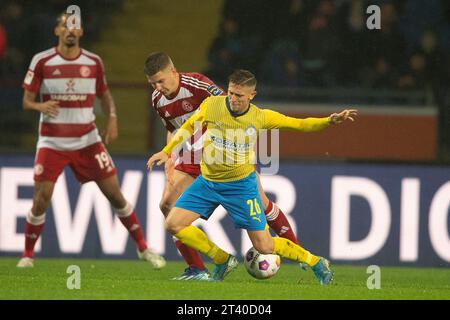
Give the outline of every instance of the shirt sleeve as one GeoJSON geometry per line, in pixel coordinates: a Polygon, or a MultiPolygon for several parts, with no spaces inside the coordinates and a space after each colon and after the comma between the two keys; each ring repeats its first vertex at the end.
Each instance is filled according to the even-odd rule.
{"type": "Polygon", "coordinates": [[[264,116],[264,120],[263,129],[282,129],[298,131],[309,132],[314,132],[323,130],[329,127],[330,125],[328,117],[320,118],[305,118],[305,119],[289,117],[275,111],[267,109],[263,109],[264,116]]]}
{"type": "Polygon", "coordinates": [[[36,93],[39,91],[43,80],[43,73],[42,69],[43,65],[36,55],[32,60],[29,67],[23,82],[22,86],[25,90],[30,91],[36,93]]]}
{"type": "Polygon", "coordinates": [[[191,137],[197,127],[201,127],[205,121],[205,117],[209,99],[207,97],[202,103],[193,115],[183,124],[170,141],[163,149],[165,153],[169,154],[191,137]]]}
{"type": "Polygon", "coordinates": [[[206,80],[210,84],[207,89],[208,96],[221,96],[226,95],[226,94],[223,89],[222,89],[217,85],[210,80],[210,79],[205,76],[206,80]]]}
{"type": "Polygon", "coordinates": [[[206,84],[206,90],[199,90],[199,95],[202,95],[204,99],[211,96],[218,96],[225,95],[225,92],[217,85],[211,80],[209,78],[202,74],[195,74],[198,80],[202,83],[206,84]]]}

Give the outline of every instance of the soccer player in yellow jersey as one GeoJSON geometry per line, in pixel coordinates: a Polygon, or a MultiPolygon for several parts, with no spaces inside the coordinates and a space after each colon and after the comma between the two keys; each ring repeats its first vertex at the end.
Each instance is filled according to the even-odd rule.
{"type": "Polygon", "coordinates": [[[212,97],[205,99],[195,114],[187,120],[162,151],[153,155],[148,161],[147,165],[150,171],[155,163],[159,165],[167,161],[171,152],[191,136],[197,126],[207,125],[201,167],[201,175],[187,188],[177,201],[166,219],[166,229],[185,244],[209,256],[217,264],[212,274],[212,280],[223,280],[238,264],[237,259],[220,248],[207,237],[205,233],[191,224],[199,218],[208,219],[217,206],[222,205],[228,212],[236,227],[246,229],[249,237],[255,249],[264,254],[277,254],[284,258],[309,265],[321,284],[330,284],[333,278],[333,274],[326,259],[316,256],[288,239],[271,236],[268,230],[265,215],[260,213],[262,206],[258,190],[254,166],[255,161],[254,146],[260,129],[283,129],[310,132],[320,131],[349,119],[353,121],[358,111],[352,109],[333,114],[325,118],[295,119],[271,110],[261,109],[250,103],[256,94],[256,78],[251,72],[244,70],[237,70],[229,78],[228,95],[212,97]]]}
{"type": "MultiPolygon", "coordinates": [[[[147,80],[154,89],[152,96],[152,106],[168,131],[167,142],[169,142],[172,136],[197,109],[206,98],[212,96],[226,96],[225,92],[204,75],[197,73],[190,73],[178,72],[171,58],[165,52],[154,52],[146,58],[144,70],[147,80]]],[[[193,137],[188,141],[184,150],[165,163],[166,181],[160,203],[160,208],[164,216],[167,216],[177,200],[183,192],[201,173],[200,162],[203,146],[203,135],[193,133],[193,137]]],[[[263,205],[262,210],[266,216],[267,224],[277,235],[288,239],[298,244],[299,242],[286,216],[280,207],[266,195],[257,173],[257,178],[261,201],[263,205]]],[[[209,280],[210,275],[204,264],[199,252],[184,244],[178,239],[173,237],[176,246],[188,266],[181,275],[177,276],[173,280],[193,281],[197,280],[202,281],[209,280]]]]}

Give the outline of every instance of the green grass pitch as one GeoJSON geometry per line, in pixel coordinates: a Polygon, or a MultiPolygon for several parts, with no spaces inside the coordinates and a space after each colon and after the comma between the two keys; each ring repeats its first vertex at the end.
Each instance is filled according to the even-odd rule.
{"type": "MultiPolygon", "coordinates": [[[[341,299],[450,299],[450,270],[446,268],[415,268],[381,267],[381,289],[367,289],[366,282],[370,274],[366,273],[366,267],[334,265],[332,267],[335,272],[335,282],[330,286],[319,286],[311,270],[303,271],[297,265],[284,263],[276,276],[268,280],[256,280],[249,276],[242,264],[222,282],[208,282],[174,281],[169,279],[181,273],[185,266],[182,262],[170,261],[163,270],[152,270],[146,262],[126,260],[46,259],[36,259],[34,269],[19,269],[15,267],[18,258],[4,258],[0,259],[0,299],[132,299],[185,300],[267,300],[341,299]],[[67,280],[72,275],[66,272],[69,265],[78,265],[81,271],[81,289],[67,289],[67,280]]],[[[211,269],[213,265],[207,265],[211,269]]]]}

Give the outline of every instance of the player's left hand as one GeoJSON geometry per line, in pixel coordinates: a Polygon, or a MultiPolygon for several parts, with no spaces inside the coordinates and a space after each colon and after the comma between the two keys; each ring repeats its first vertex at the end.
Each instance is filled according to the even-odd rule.
{"type": "Polygon", "coordinates": [[[152,170],[155,163],[155,161],[157,166],[158,164],[158,166],[166,162],[169,158],[169,156],[163,151],[161,151],[151,156],[147,163],[147,167],[150,171],[152,170]]]}
{"type": "Polygon", "coordinates": [[[335,124],[339,124],[343,122],[347,119],[354,121],[354,119],[357,115],[358,111],[355,109],[346,109],[338,113],[334,113],[329,116],[329,122],[334,125],[335,124]]]}
{"type": "Polygon", "coordinates": [[[116,117],[109,117],[107,121],[106,127],[104,132],[102,134],[105,144],[108,144],[113,141],[116,140],[118,136],[118,132],[117,119],[116,117]]]}

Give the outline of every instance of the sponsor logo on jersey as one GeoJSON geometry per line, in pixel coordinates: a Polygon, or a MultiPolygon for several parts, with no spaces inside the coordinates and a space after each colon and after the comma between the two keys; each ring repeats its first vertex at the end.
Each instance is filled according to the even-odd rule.
{"type": "Polygon", "coordinates": [[[52,74],[52,75],[57,76],[57,75],[61,75],[61,71],[59,69],[55,69],[52,74]]]}
{"type": "Polygon", "coordinates": [[[207,90],[212,96],[219,96],[223,91],[216,86],[214,85],[212,85],[208,87],[207,90]]]}
{"type": "Polygon", "coordinates": [[[169,112],[167,111],[166,110],[164,116],[166,117],[170,117],[171,116],[169,112]]]}
{"type": "Polygon", "coordinates": [[[253,144],[249,143],[242,143],[231,141],[228,140],[223,138],[214,136],[212,135],[210,139],[214,144],[215,147],[220,150],[226,149],[227,150],[239,152],[244,152],[248,150],[252,147],[253,144]]]}
{"type": "Polygon", "coordinates": [[[69,101],[84,101],[87,99],[87,95],[85,94],[51,94],[50,97],[52,100],[69,101]]]}

